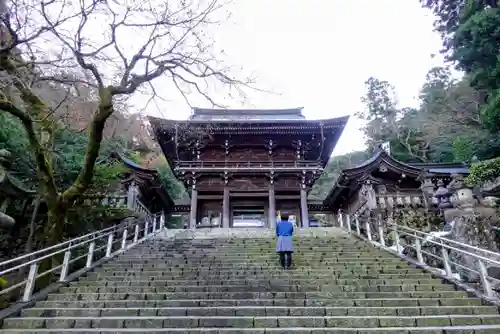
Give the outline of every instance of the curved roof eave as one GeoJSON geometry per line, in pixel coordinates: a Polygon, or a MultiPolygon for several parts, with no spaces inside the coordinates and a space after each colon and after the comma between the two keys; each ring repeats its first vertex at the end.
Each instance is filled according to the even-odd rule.
{"type": "Polygon", "coordinates": [[[151,174],[155,174],[158,172],[154,169],[153,169],[141,166],[130,159],[129,159],[119,152],[114,152],[110,154],[110,157],[116,157],[120,159],[126,166],[132,169],[151,174]]]}
{"type": "Polygon", "coordinates": [[[383,150],[379,150],[370,158],[358,165],[350,168],[343,169],[336,182],[326,197],[325,196],[324,204],[332,204],[342,191],[344,187],[348,185],[353,179],[357,179],[362,174],[364,174],[379,167],[382,162],[387,166],[394,170],[398,170],[413,177],[418,178],[422,172],[422,168],[416,167],[399,161],[395,159],[383,150]]]}
{"type": "Polygon", "coordinates": [[[231,119],[214,121],[212,120],[176,120],[160,118],[152,116],[148,116],[148,120],[153,124],[157,126],[165,125],[186,124],[247,124],[251,123],[260,124],[272,123],[295,124],[326,124],[339,123],[339,125],[345,126],[350,116],[346,115],[341,117],[324,119],[286,119],[272,120],[266,119],[244,120],[229,120],[231,119]]]}
{"type": "Polygon", "coordinates": [[[343,172],[347,175],[353,176],[364,172],[370,168],[370,166],[378,167],[384,161],[388,167],[391,167],[395,170],[400,170],[413,176],[418,177],[423,169],[406,163],[401,162],[395,159],[391,156],[384,150],[380,150],[370,158],[361,164],[351,168],[344,169],[343,172]]]}

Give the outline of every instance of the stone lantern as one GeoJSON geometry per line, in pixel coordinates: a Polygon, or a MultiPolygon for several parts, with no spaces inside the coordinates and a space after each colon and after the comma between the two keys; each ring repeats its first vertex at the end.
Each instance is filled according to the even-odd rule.
{"type": "MultiPolygon", "coordinates": [[[[450,238],[461,243],[493,251],[498,251],[498,250],[491,227],[492,208],[486,208],[478,205],[471,188],[466,185],[462,175],[453,175],[453,178],[448,187],[449,192],[453,195],[450,202],[451,206],[444,210],[444,216],[447,223],[453,222],[453,228],[450,238]]],[[[469,268],[479,270],[477,267],[477,259],[459,252],[451,252],[450,257],[453,261],[469,268]]],[[[458,268],[457,269],[463,279],[470,281],[476,281],[480,278],[476,273],[458,268]]],[[[489,274],[498,278],[498,275],[492,273],[500,270],[487,264],[488,272],[493,271],[489,274]]],[[[478,253],[467,248],[464,250],[470,253],[478,253]]],[[[481,253],[477,255],[485,256],[481,253]]],[[[500,259],[493,259],[498,261],[500,259]]]]}
{"type": "Polygon", "coordinates": [[[24,199],[26,203],[36,195],[36,191],[27,189],[22,186],[22,182],[13,176],[9,171],[12,162],[11,153],[4,149],[0,149],[0,227],[10,227],[15,224],[15,220],[10,216],[6,214],[7,210],[13,199],[24,199]]]}
{"type": "Polygon", "coordinates": [[[450,199],[453,194],[453,192],[448,189],[449,188],[444,187],[444,182],[440,179],[437,184],[438,188],[434,193],[433,196],[433,202],[437,204],[438,208],[441,210],[445,210],[450,208],[453,206],[450,199]]]}

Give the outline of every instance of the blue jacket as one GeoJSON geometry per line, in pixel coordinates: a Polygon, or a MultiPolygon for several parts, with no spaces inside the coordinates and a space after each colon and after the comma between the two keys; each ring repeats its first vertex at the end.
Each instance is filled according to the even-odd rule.
{"type": "Polygon", "coordinates": [[[277,223],[276,228],[276,234],[279,238],[281,236],[288,237],[293,235],[294,229],[293,224],[289,221],[281,221],[277,223]]]}

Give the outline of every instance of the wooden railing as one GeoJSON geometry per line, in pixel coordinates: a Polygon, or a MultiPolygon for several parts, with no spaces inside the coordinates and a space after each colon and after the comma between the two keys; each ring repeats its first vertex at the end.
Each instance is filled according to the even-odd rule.
{"type": "Polygon", "coordinates": [[[274,161],[260,161],[256,162],[248,161],[208,161],[182,161],[178,162],[176,168],[179,169],[202,168],[222,168],[220,169],[227,168],[287,168],[291,167],[298,168],[321,168],[321,163],[314,161],[296,161],[292,160],[274,161]]]}
{"type": "Polygon", "coordinates": [[[83,200],[85,204],[90,205],[94,204],[107,205],[117,208],[128,208],[132,210],[137,213],[143,213],[141,214],[151,215],[151,213],[143,203],[136,197],[133,198],[133,202],[129,204],[129,197],[125,194],[112,194],[108,195],[94,195],[86,196],[84,200],[83,200]]]}
{"type": "Polygon", "coordinates": [[[128,199],[126,194],[124,195],[119,195],[110,194],[106,195],[92,195],[86,196],[83,202],[88,205],[96,204],[107,205],[111,206],[112,207],[124,207],[124,208],[128,206],[128,199]]]}

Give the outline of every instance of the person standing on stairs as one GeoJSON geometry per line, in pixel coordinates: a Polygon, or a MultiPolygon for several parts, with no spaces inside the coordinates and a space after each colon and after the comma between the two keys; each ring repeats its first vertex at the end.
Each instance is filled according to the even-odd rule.
{"type": "Polygon", "coordinates": [[[293,223],[289,221],[289,214],[281,214],[281,219],[276,225],[276,232],[277,238],[276,247],[276,251],[279,255],[280,265],[285,269],[290,269],[292,265],[292,253],[294,252],[293,245],[292,237],[294,232],[294,228],[293,223]]]}

